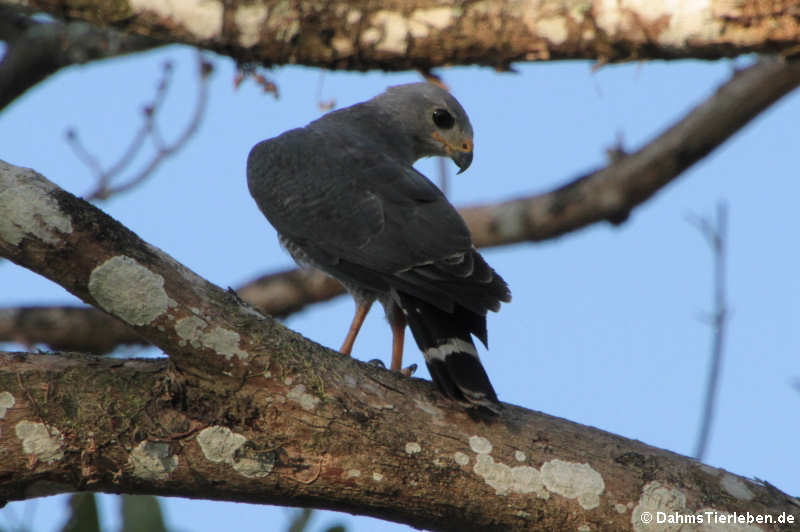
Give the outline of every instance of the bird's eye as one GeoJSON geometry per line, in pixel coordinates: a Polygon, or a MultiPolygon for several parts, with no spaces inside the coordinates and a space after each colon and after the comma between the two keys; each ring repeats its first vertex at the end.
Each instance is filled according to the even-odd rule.
{"type": "Polygon", "coordinates": [[[453,127],[455,120],[453,116],[445,109],[435,109],[432,116],[434,124],[438,127],[442,129],[449,129],[453,127]]]}

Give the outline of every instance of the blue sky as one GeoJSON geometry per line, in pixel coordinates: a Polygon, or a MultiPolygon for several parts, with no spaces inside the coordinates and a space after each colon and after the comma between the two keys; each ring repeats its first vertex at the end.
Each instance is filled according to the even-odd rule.
{"type": "MultiPolygon", "coordinates": [[[[717,407],[706,462],[738,474],[764,479],[790,493],[800,494],[797,460],[800,394],[792,385],[800,377],[798,321],[800,317],[800,250],[796,244],[800,92],[787,97],[644,205],[623,226],[598,225],[546,242],[486,250],[487,261],[508,280],[514,300],[489,319],[490,351],[481,354],[500,399],[685,454],[692,453],[698,431],[712,335],[702,317],[712,308],[711,254],[702,236],[686,220],[688,215],[711,215],[721,200],[729,207],[728,299],[732,310],[717,407]]],[[[472,67],[439,70],[470,116],[475,132],[475,160],[468,171],[452,179],[450,197],[455,205],[486,203],[542,192],[606,162],[605,150],[621,138],[626,149],[635,149],[683,115],[729,77],[738,61],[637,63],[594,70],[587,61],[518,65],[516,75],[472,67]]],[[[232,61],[215,57],[208,113],[196,136],[146,183],[99,206],[138,234],[221,287],[237,286],[263,273],[292,265],[248,194],[245,179],[245,160],[252,144],[318,118],[317,93],[343,106],[370,98],[389,85],[419,80],[417,73],[333,73],[297,67],[275,69],[270,74],[281,92],[278,101],[251,82],[234,91],[232,61]]],[[[196,92],[194,51],[172,47],[134,57],[65,70],[33,90],[0,115],[0,159],[32,168],[79,196],[92,188],[93,176],[66,144],[64,132],[74,126],[88,149],[107,165],[115,161],[141,122],[140,108],[151,99],[165,59],[175,61],[175,79],[160,120],[168,139],[178,134],[190,115],[196,92]]],[[[257,506],[163,498],[167,519],[176,530],[213,531],[224,527],[251,530],[280,530],[288,520],[289,509],[257,506]]],[[[71,303],[76,299],[48,281],[5,261],[0,264],[0,305],[71,303]]],[[[342,297],[288,318],[287,325],[315,341],[336,348],[341,342],[354,305],[342,297]]],[[[39,531],[58,530],[66,516],[65,497],[10,504],[0,512],[0,527],[24,525],[39,531]]],[[[380,311],[374,309],[356,343],[353,355],[363,359],[389,357],[390,333],[380,311]]],[[[351,531],[411,530],[404,526],[328,512],[316,516],[315,527],[343,520],[351,531]]],[[[114,528],[116,521],[116,498],[103,497],[103,520],[114,528]]],[[[427,175],[436,177],[436,160],[426,160],[416,166],[427,175]]],[[[415,345],[408,343],[405,358],[424,366],[415,345]]]]}

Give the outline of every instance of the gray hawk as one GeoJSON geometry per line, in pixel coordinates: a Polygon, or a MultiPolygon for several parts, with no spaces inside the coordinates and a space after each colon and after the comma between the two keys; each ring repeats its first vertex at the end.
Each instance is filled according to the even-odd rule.
{"type": "Polygon", "coordinates": [[[450,156],[463,173],[473,159],[473,129],[463,108],[449,92],[429,82],[394,86],[371,100],[328,113],[316,121],[254,145],[247,160],[248,189],[264,215],[276,229],[281,243],[300,265],[315,267],[340,281],[356,300],[356,312],[340,351],[349,355],[363,320],[375,300],[381,301],[393,333],[391,370],[401,370],[405,328],[408,324],[435,383],[446,396],[495,410],[498,399],[477,354],[472,335],[487,344],[486,311],[498,311],[501,302],[511,301],[508,286],[474,248],[467,225],[440,190],[411,165],[426,156],[450,156]]]}

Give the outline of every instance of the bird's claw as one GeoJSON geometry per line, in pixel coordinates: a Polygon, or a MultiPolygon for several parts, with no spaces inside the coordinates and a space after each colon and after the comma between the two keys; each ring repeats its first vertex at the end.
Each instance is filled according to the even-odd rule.
{"type": "Polygon", "coordinates": [[[415,363],[401,370],[400,373],[401,373],[407,377],[411,377],[416,371],[418,367],[416,363],[415,363]]]}
{"type": "MultiPolygon", "coordinates": [[[[402,374],[407,377],[411,377],[416,371],[418,367],[418,364],[413,364],[399,371],[402,374]]],[[[385,369],[386,367],[382,360],[378,359],[372,359],[367,362],[368,363],[385,369]]]]}

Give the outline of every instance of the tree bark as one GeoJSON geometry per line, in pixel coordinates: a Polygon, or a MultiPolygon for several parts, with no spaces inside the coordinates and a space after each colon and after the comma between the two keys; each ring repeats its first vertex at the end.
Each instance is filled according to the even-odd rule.
{"type": "Polygon", "coordinates": [[[774,522],[753,530],[791,530],[800,514],[800,503],[767,484],[751,481],[644,444],[507,404],[499,415],[469,409],[442,397],[431,384],[353,360],[309,341],[242,303],[235,295],[210,284],[97,209],[31,171],[0,162],[0,255],[51,279],[84,300],[123,321],[170,356],[168,360],[109,360],[80,355],[3,354],[0,358],[0,468],[0,498],[12,500],[77,490],[172,495],[338,509],[436,530],[647,530],[642,521],[658,512],[701,515],[710,520],[731,514],[769,515],[774,522]]]}
{"type": "Polygon", "coordinates": [[[169,2],[80,0],[2,0],[9,4],[30,6],[60,17],[79,19],[169,41],[180,42],[216,51],[240,60],[268,65],[294,63],[336,69],[364,70],[377,68],[387,70],[424,69],[451,64],[479,64],[507,70],[513,62],[560,59],[597,59],[600,63],[659,58],[718,58],[750,53],[789,52],[800,43],[800,0],[778,2],[713,0],[689,2],[622,0],[551,0],[466,2],[425,0],[302,2],[276,2],[264,0],[237,4],[220,0],[174,0],[169,2]]]}

